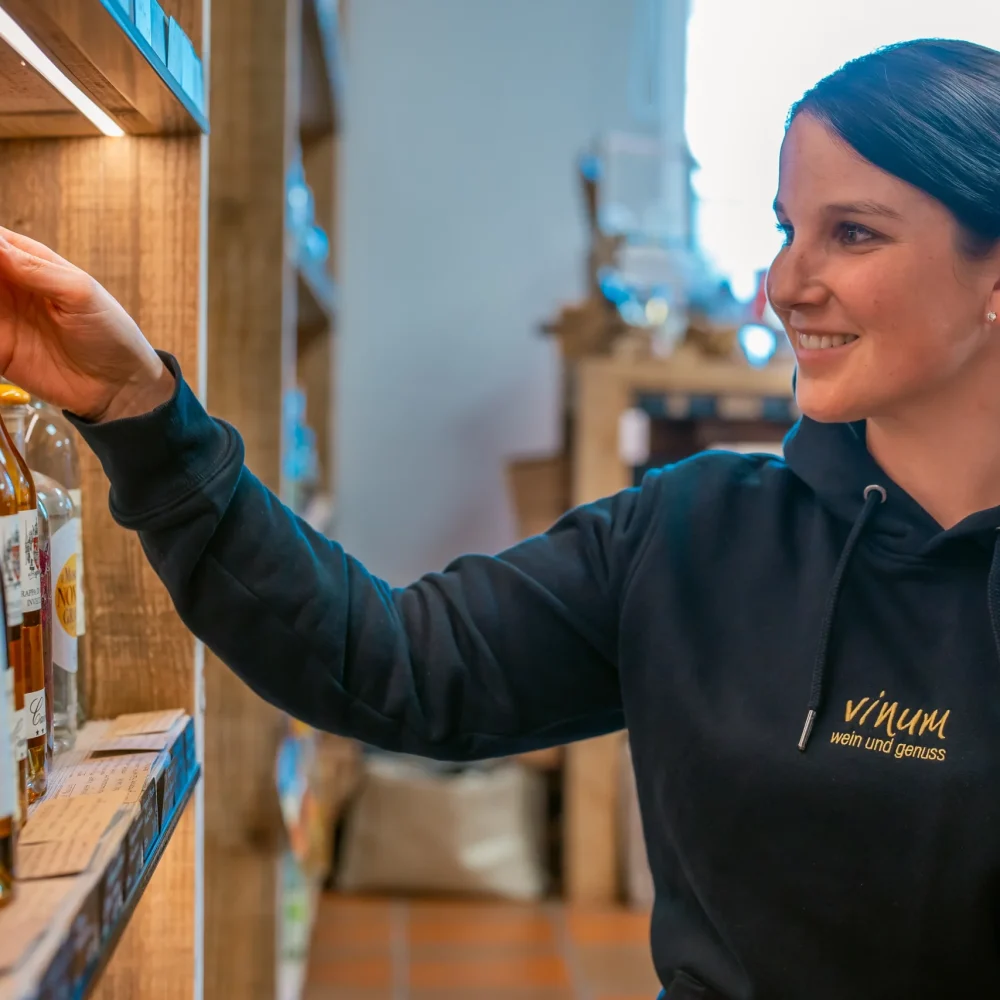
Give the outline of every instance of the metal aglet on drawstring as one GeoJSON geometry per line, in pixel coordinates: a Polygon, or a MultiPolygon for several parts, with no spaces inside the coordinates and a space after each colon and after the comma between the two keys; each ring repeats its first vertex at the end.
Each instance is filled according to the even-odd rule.
{"type": "Polygon", "coordinates": [[[810,709],[807,713],[806,719],[798,745],[799,751],[805,751],[812,732],[817,714],[815,710],[810,709]]]}

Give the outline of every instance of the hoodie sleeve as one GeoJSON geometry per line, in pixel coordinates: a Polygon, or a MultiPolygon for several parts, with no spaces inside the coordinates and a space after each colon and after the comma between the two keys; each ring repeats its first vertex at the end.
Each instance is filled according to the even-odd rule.
{"type": "Polygon", "coordinates": [[[138,532],[147,557],[167,588],[185,625],[263,698],[313,726],[390,750],[449,760],[495,757],[599,735],[624,726],[616,662],[621,598],[650,519],[648,489],[633,489],[568,513],[550,530],[496,556],[468,555],[404,588],[393,588],[290,512],[243,464],[243,442],[232,426],[208,416],[181,376],[175,358],[162,355],[178,380],[174,398],[148,415],[96,426],[71,418],[101,462],[111,484],[110,506],[117,523],[138,532]]]}

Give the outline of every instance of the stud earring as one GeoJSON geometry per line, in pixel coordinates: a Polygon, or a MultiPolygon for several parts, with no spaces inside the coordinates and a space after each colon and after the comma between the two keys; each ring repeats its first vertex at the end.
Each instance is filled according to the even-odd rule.
{"type": "Polygon", "coordinates": [[[994,323],[997,319],[997,313],[994,311],[989,311],[986,318],[989,323],[994,323]]]}

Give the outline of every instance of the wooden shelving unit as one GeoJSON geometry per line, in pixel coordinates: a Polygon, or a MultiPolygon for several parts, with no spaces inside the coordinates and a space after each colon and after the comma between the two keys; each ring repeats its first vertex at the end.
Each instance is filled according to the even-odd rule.
{"type": "Polygon", "coordinates": [[[61,861],[65,869],[80,868],[68,846],[92,852],[84,870],[23,880],[18,898],[0,913],[0,965],[0,999],[5,1000],[33,1000],[37,997],[89,997],[94,993],[159,864],[192,797],[199,775],[193,720],[184,713],[162,713],[167,718],[160,733],[149,733],[144,752],[102,752],[101,747],[113,738],[116,725],[129,725],[134,716],[86,725],[74,751],[57,759],[46,798],[32,808],[22,842],[35,832],[32,823],[48,823],[42,834],[62,838],[24,846],[24,852],[44,849],[43,860],[56,872],[61,861]],[[80,820],[88,817],[81,833],[80,820]]]}
{"type": "MultiPolygon", "coordinates": [[[[289,436],[282,406],[287,393],[298,385],[306,391],[307,422],[316,435],[321,492],[332,495],[336,252],[335,196],[337,147],[342,118],[341,31],[345,10],[324,0],[212,0],[212,37],[226,42],[215,46],[212,59],[208,258],[208,405],[212,412],[232,422],[245,437],[247,465],[284,500],[292,499],[288,473],[289,436]],[[286,188],[289,170],[299,158],[313,193],[316,221],[329,235],[332,253],[324,265],[305,264],[293,253],[286,188]]],[[[288,720],[250,691],[211,655],[207,655],[205,908],[206,942],[205,997],[275,1000],[278,981],[281,871],[287,845],[275,788],[275,760],[288,720]]]]}
{"type": "MultiPolygon", "coordinates": [[[[38,239],[91,273],[120,300],[155,345],[176,355],[191,384],[202,391],[205,336],[203,185],[203,135],[208,122],[194,96],[120,13],[115,0],[4,0],[3,10],[58,71],[126,134],[109,139],[5,41],[0,45],[0,216],[4,225],[38,239]]],[[[187,712],[200,743],[203,723],[202,649],[175,613],[169,597],[144,558],[137,537],[115,525],[107,508],[108,484],[96,459],[83,447],[83,534],[86,557],[86,675],[80,678],[91,718],[178,708],[187,712]]],[[[97,961],[85,971],[86,989],[101,1000],[190,1000],[201,995],[201,791],[186,788],[163,830],[165,835],[141,897],[133,894],[97,947],[97,961]]],[[[210,0],[165,0],[164,6],[203,58],[202,27],[210,0]]]]}
{"type": "MultiPolygon", "coordinates": [[[[761,407],[752,404],[767,400],[790,405],[792,398],[792,367],[777,362],[758,370],[726,360],[708,360],[691,351],[681,351],[675,358],[663,360],[628,360],[605,356],[587,357],[572,365],[575,390],[570,448],[569,501],[571,507],[607,496],[633,485],[634,469],[621,451],[620,422],[623,415],[651,396],[720,401],[722,410],[749,415],[761,407]]],[[[569,745],[565,750],[563,835],[564,887],[566,899],[577,904],[610,905],[619,899],[622,867],[622,846],[620,842],[622,733],[569,745]]]]}

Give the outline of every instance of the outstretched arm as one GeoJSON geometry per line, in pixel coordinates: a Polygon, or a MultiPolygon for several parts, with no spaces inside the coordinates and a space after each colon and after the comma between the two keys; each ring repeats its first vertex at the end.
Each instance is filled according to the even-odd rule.
{"type": "Polygon", "coordinates": [[[494,557],[468,556],[406,588],[394,589],[293,515],[244,467],[242,443],[235,429],[206,415],[170,356],[157,356],[115,301],[88,277],[47,251],[10,233],[0,244],[0,335],[0,360],[10,379],[69,410],[110,477],[112,513],[121,524],[138,532],[148,556],[190,629],[264,698],[311,724],[389,749],[449,759],[498,756],[604,733],[623,725],[616,661],[620,602],[648,528],[651,490],[633,490],[569,513],[548,532],[494,557]]]}

